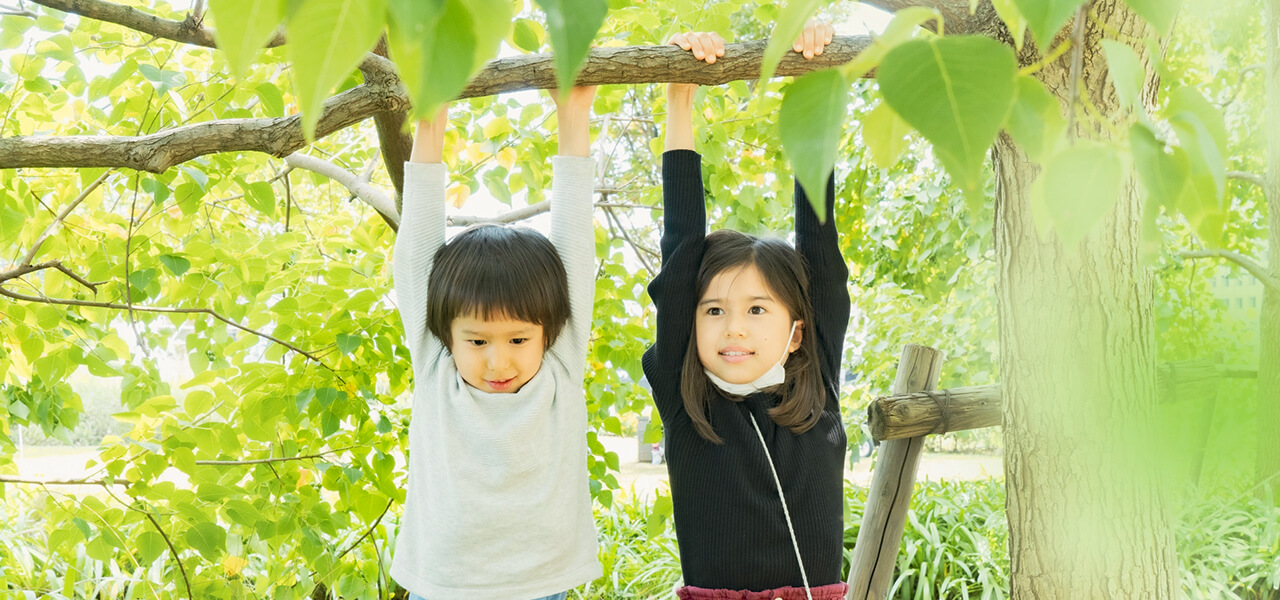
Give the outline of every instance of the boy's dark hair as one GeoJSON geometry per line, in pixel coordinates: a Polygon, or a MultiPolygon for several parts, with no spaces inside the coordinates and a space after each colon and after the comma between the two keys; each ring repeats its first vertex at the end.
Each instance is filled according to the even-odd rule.
{"type": "MultiPolygon", "coordinates": [[[[805,432],[817,424],[825,404],[825,391],[822,381],[807,271],[802,254],[781,240],[759,238],[728,229],[714,231],[705,238],[705,250],[697,279],[696,297],[701,299],[715,276],[727,270],[752,265],[756,267],[775,298],[788,309],[792,320],[804,322],[800,347],[788,357],[785,364],[786,380],[774,389],[783,397],[777,406],[768,410],[772,420],[797,434],[805,432]]],[[[696,318],[682,369],[681,390],[686,411],[700,436],[718,445],[724,442],[714,431],[708,417],[708,404],[717,396],[738,402],[742,398],[723,391],[711,383],[698,356],[696,318]]]]}
{"type": "Polygon", "coordinates": [[[436,252],[427,290],[427,327],[449,349],[452,344],[451,326],[456,317],[473,314],[482,319],[507,318],[542,325],[547,349],[554,343],[571,314],[566,272],[554,245],[541,234],[531,229],[486,225],[463,231],[436,252]]]}

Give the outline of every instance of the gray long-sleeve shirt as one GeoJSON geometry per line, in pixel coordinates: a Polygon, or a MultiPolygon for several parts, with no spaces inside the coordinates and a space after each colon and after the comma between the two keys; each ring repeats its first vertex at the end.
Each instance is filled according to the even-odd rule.
{"type": "Polygon", "coordinates": [[[554,345],[547,349],[539,372],[515,394],[487,394],[465,384],[447,350],[426,326],[426,291],[434,254],[445,241],[445,189],[448,178],[443,164],[406,163],[403,211],[393,262],[394,286],[415,376],[409,446],[408,489],[390,575],[412,592],[431,600],[511,599],[527,600],[564,591],[601,576],[587,475],[586,414],[583,382],[594,295],[594,243],[591,199],[596,161],[590,158],[556,156],[553,161],[551,240],[564,263],[569,289],[571,317],[554,345]]]}

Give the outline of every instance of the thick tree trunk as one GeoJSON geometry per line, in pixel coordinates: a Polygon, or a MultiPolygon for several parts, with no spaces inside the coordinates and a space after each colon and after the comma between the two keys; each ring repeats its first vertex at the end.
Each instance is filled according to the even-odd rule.
{"type": "MultiPolygon", "coordinates": [[[[1044,600],[1090,598],[1175,598],[1178,587],[1177,562],[1168,509],[1150,458],[1156,411],[1153,277],[1140,259],[1142,201],[1134,177],[1127,178],[1113,212],[1076,247],[1064,247],[1055,234],[1038,235],[1029,194],[1038,169],[1005,133],[995,143],[996,199],[995,235],[999,265],[1000,368],[1004,397],[1005,466],[1013,598],[1044,600]]],[[[1117,0],[1098,0],[1086,31],[1079,91],[1106,114],[1115,114],[1117,105],[1098,43],[1104,26],[1113,38],[1142,39],[1142,23],[1117,0]]],[[[1070,60],[1056,62],[1037,74],[1066,107],[1070,101],[1070,60]]],[[[1154,88],[1154,79],[1148,81],[1148,97],[1154,88]]]]}
{"type": "MultiPolygon", "coordinates": [[[[1280,290],[1269,287],[1264,290],[1259,326],[1259,344],[1256,472],[1258,481],[1264,484],[1259,492],[1280,506],[1280,439],[1273,433],[1280,428],[1280,290]]],[[[1266,113],[1264,120],[1267,131],[1268,149],[1267,172],[1264,177],[1269,216],[1269,237],[1268,264],[1273,274],[1280,273],[1280,46],[1280,0],[1268,0],[1266,17],[1267,55],[1266,113]]]]}

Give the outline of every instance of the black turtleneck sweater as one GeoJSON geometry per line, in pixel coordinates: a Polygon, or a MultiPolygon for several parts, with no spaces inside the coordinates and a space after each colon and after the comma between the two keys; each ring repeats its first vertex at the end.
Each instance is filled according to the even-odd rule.
{"type": "Polygon", "coordinates": [[[758,591],[803,583],[775,482],[749,414],[758,422],[783,488],[811,587],[841,583],[843,527],[843,470],[847,442],[838,407],[838,377],[842,347],[849,319],[848,270],[839,251],[833,213],[834,178],[828,181],[825,224],[820,224],[800,185],[795,186],[796,245],[806,262],[815,323],[804,330],[806,335],[816,332],[826,400],[819,423],[799,436],[776,424],[766,412],[781,401],[777,394],[755,393],[738,402],[717,397],[709,403],[709,420],[724,443],[719,446],[699,436],[684,408],[680,390],[681,370],[696,314],[696,280],[705,247],[706,217],[699,154],[687,149],[663,154],[664,230],[661,241],[662,270],[647,289],[657,308],[657,340],[644,354],[642,363],[664,426],[675,523],[685,584],[704,588],[758,591]]]}

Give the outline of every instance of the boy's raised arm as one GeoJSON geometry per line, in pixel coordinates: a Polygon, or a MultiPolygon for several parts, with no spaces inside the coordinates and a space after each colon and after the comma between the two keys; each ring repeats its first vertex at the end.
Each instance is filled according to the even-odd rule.
{"type": "Polygon", "coordinates": [[[427,289],[434,254],[445,243],[445,193],[447,174],[442,159],[444,130],[448,123],[446,105],[434,119],[419,122],[410,159],[405,166],[405,180],[401,219],[394,250],[393,275],[398,307],[405,331],[405,337],[415,369],[439,347],[440,342],[429,331],[426,324],[427,289]]]}
{"type": "Polygon", "coordinates": [[[595,87],[575,87],[562,96],[553,90],[557,106],[557,120],[559,132],[559,153],[553,160],[551,227],[550,239],[559,253],[566,271],[570,302],[570,319],[556,345],[566,363],[585,368],[584,358],[590,336],[595,286],[595,242],[592,199],[594,191],[596,163],[590,156],[589,116],[595,92],[595,87]]]}

